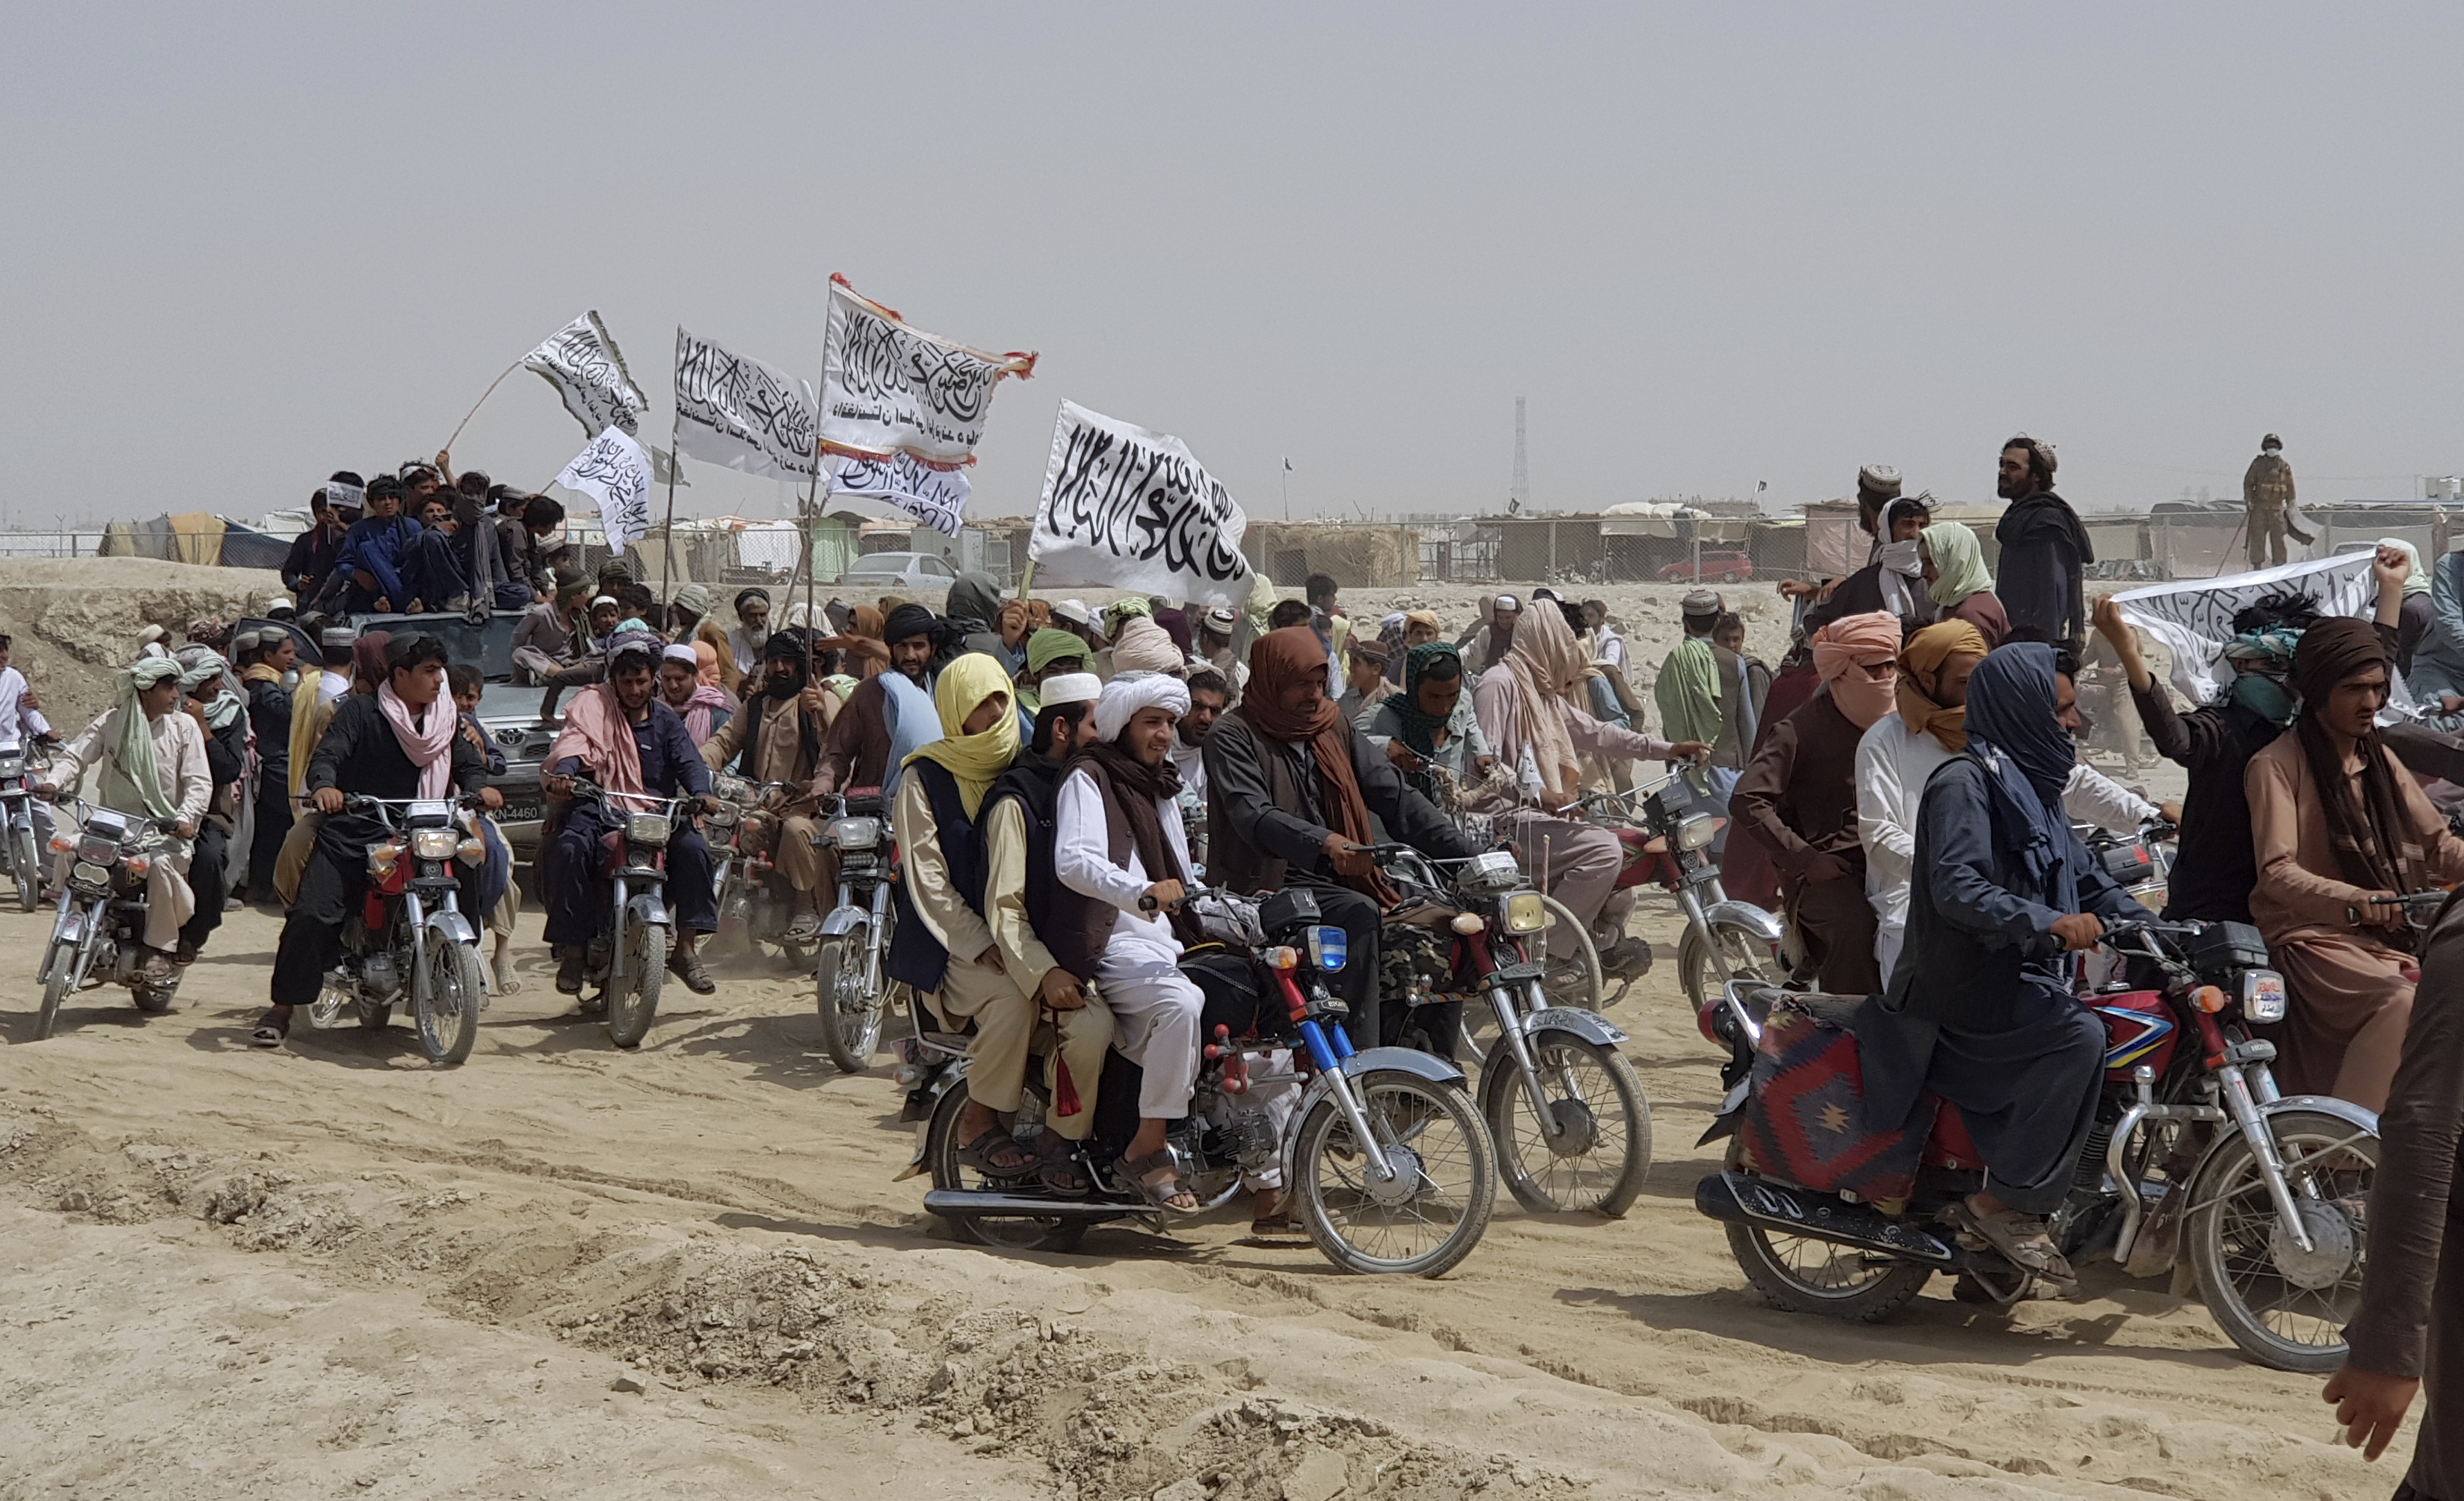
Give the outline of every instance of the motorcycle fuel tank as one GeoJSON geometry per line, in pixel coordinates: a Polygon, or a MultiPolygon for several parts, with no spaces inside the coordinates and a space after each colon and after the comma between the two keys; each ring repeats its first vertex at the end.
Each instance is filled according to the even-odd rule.
{"type": "Polygon", "coordinates": [[[2180,1026],[2162,993],[2151,989],[2097,994],[2088,999],[2105,1028],[2107,1045],[2104,1062],[2108,1083],[2128,1084],[2136,1067],[2146,1065],[2162,1079],[2169,1067],[2180,1034],[2180,1026]]]}

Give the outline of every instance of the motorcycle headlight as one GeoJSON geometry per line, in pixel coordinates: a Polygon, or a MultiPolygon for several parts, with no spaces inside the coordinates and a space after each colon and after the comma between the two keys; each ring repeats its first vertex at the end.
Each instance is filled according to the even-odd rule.
{"type": "Polygon", "coordinates": [[[2244,971],[2241,982],[2241,1004],[2245,1019],[2259,1023],[2273,1023],[2283,1020],[2287,1011],[2287,993],[2284,980],[2278,972],[2262,968],[2244,971]]]}
{"type": "Polygon", "coordinates": [[[627,816],[626,836],[628,843],[649,847],[662,847],[669,841],[671,829],[671,821],[666,814],[633,813],[627,816]]]}
{"type": "Polygon", "coordinates": [[[383,842],[369,847],[366,858],[368,873],[382,878],[388,876],[393,872],[402,852],[402,845],[392,842],[383,842]]]}
{"type": "Polygon", "coordinates": [[[1534,890],[1510,894],[1504,901],[1504,926],[1508,933],[1520,935],[1540,932],[1548,926],[1548,916],[1542,894],[1534,890]]]}
{"type": "Polygon", "coordinates": [[[1713,842],[1718,829],[1718,821],[1715,816],[1705,813],[1697,813],[1686,818],[1677,826],[1672,840],[1674,847],[1681,850],[1693,850],[1705,848],[1713,842]]]}
{"type": "Polygon", "coordinates": [[[108,867],[118,859],[120,846],[115,839],[87,836],[79,840],[77,850],[77,859],[108,867]]]}
{"type": "Polygon", "coordinates": [[[1344,929],[1330,924],[1307,928],[1307,945],[1311,965],[1326,973],[1333,973],[1341,971],[1348,960],[1348,937],[1344,929]]]}
{"type": "Polygon", "coordinates": [[[411,849],[415,857],[424,860],[442,861],[452,857],[460,841],[455,830],[450,828],[422,828],[411,831],[411,849]]]}
{"type": "Polygon", "coordinates": [[[849,817],[831,821],[825,831],[825,843],[845,850],[866,850],[873,849],[878,843],[880,836],[880,820],[872,817],[849,817]]]}
{"type": "Polygon", "coordinates": [[[0,755],[0,778],[19,778],[24,774],[24,761],[21,755],[0,755]]]}

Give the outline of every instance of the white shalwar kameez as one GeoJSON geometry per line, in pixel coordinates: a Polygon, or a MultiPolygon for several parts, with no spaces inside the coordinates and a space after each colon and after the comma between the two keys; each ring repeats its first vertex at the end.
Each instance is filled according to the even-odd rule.
{"type": "MultiPolygon", "coordinates": [[[[1115,1048],[1144,1071],[1138,1112],[1143,1119],[1177,1119],[1188,1115],[1199,1056],[1199,1021],[1203,993],[1177,969],[1181,947],[1165,914],[1142,915],[1136,905],[1154,882],[1133,846],[1126,869],[1111,861],[1109,827],[1102,797],[1089,773],[1082,769],[1065,778],[1056,798],[1055,868],[1060,880],[1071,890],[1115,908],[1112,930],[1094,979],[1116,1022],[1115,1048]]],[[[1186,871],[1191,860],[1177,807],[1169,800],[1157,800],[1155,813],[1166,840],[1186,871]]]]}

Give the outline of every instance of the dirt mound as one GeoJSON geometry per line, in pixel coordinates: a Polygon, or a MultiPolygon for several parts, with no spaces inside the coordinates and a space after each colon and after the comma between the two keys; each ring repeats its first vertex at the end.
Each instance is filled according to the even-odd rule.
{"type": "Polygon", "coordinates": [[[148,623],[163,626],[174,643],[184,640],[187,622],[200,617],[236,618],[260,612],[268,600],[284,592],[279,576],[272,571],[217,567],[130,558],[0,559],[0,631],[13,635],[11,660],[32,682],[57,734],[69,736],[111,703],[110,673],[135,656],[139,633],[148,623]]]}

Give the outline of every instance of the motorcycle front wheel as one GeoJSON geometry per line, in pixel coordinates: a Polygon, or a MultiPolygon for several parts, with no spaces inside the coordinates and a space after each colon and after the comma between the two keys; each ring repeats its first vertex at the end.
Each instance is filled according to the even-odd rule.
{"type": "Polygon", "coordinates": [[[2340,1369],[2347,1350],[2341,1331],[2357,1312],[2365,1274],[2365,1208],[2380,1157],[2379,1137],[2336,1116],[2310,1111],[2286,1111],[2265,1118],[2294,1201],[2313,1246],[2306,1253],[2286,1230],[2247,1139],[2236,1132],[2219,1143],[2195,1181],[2186,1230],[2188,1249],[2211,1315],[2235,1345],[2262,1365],[2289,1372],[2320,1375],[2340,1369]]]}
{"type": "Polygon", "coordinates": [[[55,940],[51,946],[47,982],[33,1033],[33,1040],[45,1040],[52,1035],[62,1001],[73,987],[77,955],[74,946],[55,940]]]}
{"type": "Polygon", "coordinates": [[[32,827],[13,829],[11,840],[11,859],[21,911],[32,912],[39,902],[41,882],[39,857],[32,827]]]}
{"type": "Polygon", "coordinates": [[[1690,1007],[1698,1010],[1708,996],[1715,994],[1723,983],[1721,970],[1725,967],[1727,980],[1777,983],[1782,975],[1771,946],[1737,927],[1723,923],[1711,927],[1708,940],[1690,927],[1681,941],[1679,959],[1680,977],[1690,1007]]]}
{"type": "Polygon", "coordinates": [[[413,1015],[422,1049],[432,1064],[457,1065],[467,1058],[474,1043],[484,991],[475,946],[457,942],[436,942],[429,949],[426,979],[414,994],[413,1015]]]}
{"type": "Polygon", "coordinates": [[[835,1066],[843,1072],[860,1072],[869,1068],[878,1044],[882,1022],[882,997],[865,982],[869,949],[869,931],[859,927],[847,934],[830,937],[821,941],[814,973],[818,1012],[822,1022],[823,1042],[835,1066]]]}
{"type": "Polygon", "coordinates": [[[668,928],[658,923],[630,921],[624,941],[624,977],[610,982],[605,991],[606,1026],[612,1043],[620,1048],[637,1048],[652,1026],[666,973],[669,939],[668,928]]]}
{"type": "Polygon", "coordinates": [[[1632,1063],[1617,1049],[1552,1029],[1533,1033],[1526,1040],[1559,1130],[1554,1138],[1545,1130],[1528,1084],[1502,1038],[1482,1065],[1481,1102],[1506,1185],[1522,1207],[1538,1214],[1590,1210],[1612,1218],[1622,1216],[1639,1192],[1651,1161],[1651,1110],[1632,1063]]]}
{"type": "Polygon", "coordinates": [[[1437,1083],[1402,1071],[1368,1071],[1351,1081],[1368,1125],[1396,1174],[1392,1180],[1378,1181],[1335,1098],[1322,1098],[1300,1124],[1287,1186],[1313,1244],[1336,1267],[1355,1273],[1439,1276],[1459,1264],[1479,1243],[1493,1211],[1498,1171],[1495,1150],[1471,1100],[1457,1085],[1437,1083]]]}
{"type": "MultiPolygon", "coordinates": [[[[927,1133],[926,1160],[935,1188],[951,1191],[991,1191],[1034,1194],[1042,1191],[1032,1177],[1021,1182],[997,1181],[959,1162],[958,1122],[969,1097],[963,1081],[947,1092],[938,1101],[927,1133]]],[[[949,1220],[958,1234],[986,1247],[1002,1249],[1067,1253],[1076,1249],[1094,1222],[1083,1217],[974,1218],[949,1220]]],[[[1044,1131],[1045,1100],[1032,1070],[1009,1133],[1026,1151],[1035,1151],[1044,1131]]]]}

